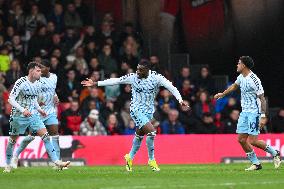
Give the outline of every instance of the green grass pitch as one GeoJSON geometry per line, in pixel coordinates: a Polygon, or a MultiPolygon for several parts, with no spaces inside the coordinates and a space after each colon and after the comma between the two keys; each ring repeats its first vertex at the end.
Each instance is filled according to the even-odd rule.
{"type": "Polygon", "coordinates": [[[19,168],[10,173],[1,173],[0,180],[0,189],[24,189],[22,188],[33,189],[37,188],[44,189],[54,189],[58,188],[63,189],[149,189],[159,189],[172,188],[189,189],[193,188],[202,189],[255,189],[279,189],[284,188],[284,169],[275,170],[272,164],[263,164],[263,169],[259,171],[249,172],[245,172],[243,169],[250,165],[244,164],[209,164],[205,165],[160,165],[161,172],[152,172],[148,166],[134,166],[134,170],[130,173],[126,172],[123,166],[105,166],[83,167],[72,167],[68,170],[56,171],[49,167],[39,168],[19,168]]]}

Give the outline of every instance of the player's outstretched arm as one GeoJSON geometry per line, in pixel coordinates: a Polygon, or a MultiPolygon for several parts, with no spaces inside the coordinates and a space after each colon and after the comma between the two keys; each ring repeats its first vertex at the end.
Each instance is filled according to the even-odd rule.
{"type": "Polygon", "coordinates": [[[86,78],[86,79],[81,82],[81,84],[85,87],[89,87],[98,85],[97,84],[97,82],[95,82],[92,80],[88,78],[86,78]]]}
{"type": "Polygon", "coordinates": [[[132,83],[132,79],[134,75],[133,74],[130,74],[123,76],[119,78],[110,78],[103,81],[101,81],[95,82],[88,78],[85,78],[87,79],[81,82],[82,85],[87,87],[96,86],[105,86],[121,84],[130,84],[132,83]]]}
{"type": "Polygon", "coordinates": [[[224,97],[230,93],[238,89],[239,85],[235,83],[233,84],[224,91],[222,93],[218,93],[214,95],[215,100],[216,99],[219,99],[224,97]]]}
{"type": "Polygon", "coordinates": [[[160,80],[160,85],[164,86],[167,89],[173,94],[178,101],[180,105],[186,107],[189,111],[190,109],[190,107],[188,103],[184,101],[183,100],[179,92],[175,86],[173,86],[173,84],[171,82],[161,75],[158,75],[158,76],[160,80]]]}

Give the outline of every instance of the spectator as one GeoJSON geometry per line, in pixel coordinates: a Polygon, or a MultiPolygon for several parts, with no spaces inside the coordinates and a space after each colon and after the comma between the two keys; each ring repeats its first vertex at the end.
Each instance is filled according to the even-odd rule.
{"type": "MultiPolygon", "coordinates": [[[[108,85],[110,86],[105,86],[105,92],[106,100],[116,101],[118,96],[120,95],[120,86],[118,85],[108,85]]],[[[117,78],[117,74],[115,73],[111,73],[110,78],[117,78]]]]}
{"type": "Polygon", "coordinates": [[[103,69],[101,64],[99,63],[98,58],[94,57],[93,56],[90,60],[89,64],[90,72],[91,73],[95,71],[102,71],[103,69]]]}
{"type": "Polygon", "coordinates": [[[173,109],[172,108],[169,112],[167,120],[163,121],[160,127],[161,127],[161,134],[185,134],[185,130],[183,125],[182,125],[178,119],[179,113],[177,110],[173,109]]]}
{"type": "Polygon", "coordinates": [[[11,10],[9,11],[8,20],[9,25],[13,26],[19,33],[23,33],[25,31],[23,31],[25,23],[25,19],[23,11],[21,6],[18,2],[17,4],[13,5],[11,10]]]}
{"type": "Polygon", "coordinates": [[[139,42],[138,44],[137,42],[133,36],[128,36],[125,41],[124,40],[123,46],[120,50],[120,58],[122,62],[126,62],[132,69],[136,69],[136,68],[138,64],[141,59],[141,50],[139,42]]]}
{"type": "Polygon", "coordinates": [[[95,100],[92,100],[88,101],[87,107],[82,108],[82,105],[80,109],[83,121],[88,115],[89,115],[90,111],[97,108],[96,103],[96,101],[95,100]]]}
{"type": "Polygon", "coordinates": [[[129,22],[124,24],[124,28],[123,32],[119,35],[119,41],[118,45],[121,46],[128,36],[130,36],[130,35],[134,37],[136,41],[140,44],[142,44],[142,39],[138,32],[136,32],[134,27],[132,23],[129,22]]]}
{"type": "Polygon", "coordinates": [[[281,108],[278,112],[276,116],[272,118],[272,132],[275,133],[284,133],[284,108],[281,108]]]}
{"type": "Polygon", "coordinates": [[[136,129],[135,124],[133,120],[130,120],[129,124],[127,126],[124,131],[124,135],[131,135],[135,134],[136,129]]]}
{"type": "Polygon", "coordinates": [[[168,114],[171,109],[169,104],[167,103],[166,103],[162,105],[161,109],[157,109],[159,110],[154,113],[154,117],[157,117],[157,121],[158,119],[161,123],[164,119],[165,121],[168,117],[168,114]]]}
{"type": "Polygon", "coordinates": [[[59,61],[57,57],[53,56],[51,56],[50,61],[50,71],[51,73],[55,73],[57,76],[58,77],[58,81],[63,81],[60,79],[64,79],[61,77],[64,77],[64,68],[63,70],[62,65],[59,61]]]}
{"type": "Polygon", "coordinates": [[[171,93],[166,89],[165,89],[161,91],[161,96],[162,97],[158,98],[158,102],[159,108],[162,108],[163,104],[169,104],[171,109],[173,109],[177,108],[177,104],[176,101],[171,93]]]}
{"type": "Polygon", "coordinates": [[[84,25],[91,24],[92,24],[92,19],[88,5],[84,4],[83,0],[74,0],[74,5],[75,3],[76,10],[78,13],[84,25]]]}
{"type": "Polygon", "coordinates": [[[7,90],[4,84],[5,83],[5,79],[3,75],[4,74],[0,72],[0,108],[1,106],[0,111],[0,113],[2,113],[4,105],[3,96],[4,93],[8,91],[7,90]]]}
{"type": "Polygon", "coordinates": [[[213,105],[210,101],[209,96],[207,92],[208,91],[200,91],[198,95],[197,93],[197,101],[193,108],[193,110],[197,118],[201,119],[203,114],[205,113],[209,113],[213,115],[215,114],[215,110],[213,105]]]}
{"type": "Polygon", "coordinates": [[[208,112],[204,113],[203,113],[201,122],[195,126],[198,128],[193,129],[193,133],[200,134],[213,134],[217,133],[218,129],[217,128],[215,124],[214,126],[214,119],[211,113],[208,112]]]}
{"type": "Polygon", "coordinates": [[[7,47],[2,47],[0,50],[0,72],[5,72],[9,69],[10,65],[10,58],[8,54],[9,54],[9,51],[7,47]]]}
{"type": "Polygon", "coordinates": [[[76,79],[76,72],[72,69],[67,72],[67,80],[63,82],[62,80],[61,86],[59,91],[60,93],[60,98],[62,102],[65,102],[72,101],[72,98],[78,98],[81,90],[81,85],[76,79]]]}
{"type": "Polygon", "coordinates": [[[40,13],[37,5],[35,4],[33,4],[31,8],[31,13],[26,17],[25,22],[26,30],[30,32],[31,32],[31,35],[36,29],[36,27],[37,29],[39,25],[46,25],[47,23],[45,16],[41,13],[40,13]]]}
{"type": "Polygon", "coordinates": [[[117,108],[120,110],[121,110],[121,107],[122,109],[125,103],[126,102],[131,100],[131,85],[124,85],[123,88],[122,92],[120,94],[117,98],[116,103],[117,108]]]}
{"type": "Polygon", "coordinates": [[[12,39],[12,51],[13,57],[15,60],[15,58],[17,59],[21,62],[25,61],[24,60],[24,47],[22,43],[21,39],[19,35],[14,35],[12,39]]]}
{"type": "Polygon", "coordinates": [[[123,126],[122,123],[123,123],[122,119],[119,114],[115,106],[114,107],[114,102],[110,100],[107,100],[103,106],[101,108],[101,119],[104,125],[108,124],[106,123],[108,118],[110,114],[114,114],[118,120],[120,124],[119,125],[119,126],[123,126]]]}
{"type": "Polygon", "coordinates": [[[225,119],[229,118],[229,115],[232,110],[236,109],[240,109],[238,104],[237,103],[236,99],[234,97],[230,97],[228,98],[228,102],[227,104],[224,108],[221,113],[222,113],[222,118],[225,119]]]}
{"type": "MultiPolygon", "coordinates": [[[[180,120],[181,124],[184,125],[185,129],[185,132],[188,133],[192,133],[192,129],[197,123],[197,121],[192,113],[192,111],[187,110],[187,108],[183,106],[180,108],[178,120],[180,120]]],[[[187,102],[190,106],[190,102],[189,102],[185,100],[183,101],[187,102]]]]}
{"type": "Polygon", "coordinates": [[[9,88],[16,82],[16,80],[23,76],[23,72],[21,70],[20,64],[18,60],[16,59],[15,59],[11,61],[10,68],[6,73],[6,79],[7,77],[5,84],[6,87],[9,88]]]}
{"type": "Polygon", "coordinates": [[[119,73],[119,77],[123,76],[128,74],[128,70],[130,69],[130,65],[128,63],[124,62],[123,61],[120,65],[120,69],[118,73],[119,73]]]}
{"type": "Polygon", "coordinates": [[[191,102],[192,105],[194,101],[195,103],[195,86],[193,85],[189,79],[185,79],[182,84],[181,92],[182,98],[190,102],[191,102]]]}
{"type": "Polygon", "coordinates": [[[102,44],[105,43],[106,39],[107,38],[109,37],[114,40],[116,37],[115,38],[115,33],[114,33],[110,23],[106,21],[104,21],[101,25],[101,30],[98,35],[99,43],[100,46],[104,45],[102,44]]]}
{"type": "Polygon", "coordinates": [[[192,80],[191,75],[190,68],[185,66],[183,67],[182,68],[179,76],[176,77],[175,82],[176,86],[178,90],[181,90],[184,79],[185,81],[186,79],[190,81],[192,80]]]}
{"type": "Polygon", "coordinates": [[[240,113],[241,112],[237,109],[231,109],[229,115],[229,117],[224,120],[223,123],[222,133],[227,134],[235,134],[236,132],[238,120],[240,113]]]}
{"type": "Polygon", "coordinates": [[[111,73],[117,73],[118,69],[116,60],[112,57],[111,52],[111,46],[109,44],[105,44],[103,47],[103,51],[98,57],[98,59],[101,65],[103,66],[106,77],[109,77],[111,73]]]}
{"type": "Polygon", "coordinates": [[[156,55],[152,55],[152,57],[151,55],[149,59],[151,66],[151,70],[155,71],[159,73],[160,73],[160,70],[159,59],[156,55]]]}
{"type": "Polygon", "coordinates": [[[120,133],[119,124],[117,118],[115,114],[110,114],[107,119],[106,126],[108,135],[119,135],[120,133]]]}
{"type": "Polygon", "coordinates": [[[97,57],[98,56],[98,52],[97,47],[95,41],[91,41],[87,43],[86,42],[85,53],[85,58],[87,62],[90,62],[93,57],[97,57]]]}
{"type": "Polygon", "coordinates": [[[6,29],[5,39],[6,43],[9,42],[11,43],[12,41],[13,36],[15,35],[15,31],[13,27],[12,26],[8,26],[6,29]]]}
{"type": "Polygon", "coordinates": [[[124,126],[128,126],[129,125],[131,120],[130,111],[130,101],[125,101],[123,109],[120,111],[120,115],[123,121],[124,125],[124,126]]]}
{"type": "Polygon", "coordinates": [[[89,92],[90,91],[88,96],[82,101],[81,105],[81,109],[86,110],[84,109],[88,109],[90,101],[94,101],[96,106],[95,107],[96,109],[100,111],[101,110],[102,102],[100,98],[99,97],[99,89],[95,87],[91,87],[93,88],[89,88],[89,92]]]}
{"type": "Polygon", "coordinates": [[[75,52],[75,58],[74,62],[77,72],[78,70],[79,76],[79,80],[83,80],[87,76],[89,72],[87,63],[84,57],[84,48],[82,47],[78,47],[75,52]]]}
{"type": "Polygon", "coordinates": [[[53,22],[55,25],[55,32],[61,34],[64,30],[65,27],[64,20],[63,8],[61,4],[57,3],[55,3],[54,8],[52,12],[48,17],[48,21],[53,22]]]}
{"type": "Polygon", "coordinates": [[[47,35],[50,39],[56,32],[56,30],[55,25],[52,21],[48,21],[47,26],[46,30],[47,28],[47,35]]]}
{"type": "Polygon", "coordinates": [[[99,120],[99,114],[98,110],[92,109],[94,110],[91,110],[88,116],[80,125],[80,135],[89,136],[107,135],[106,131],[104,127],[100,121],[99,120]]]}
{"type": "Polygon", "coordinates": [[[198,89],[200,90],[204,90],[209,91],[207,92],[211,95],[213,95],[215,91],[214,90],[214,82],[210,73],[209,68],[208,66],[203,66],[200,71],[200,74],[196,80],[196,84],[198,89]]]}
{"type": "Polygon", "coordinates": [[[82,20],[81,19],[77,11],[76,12],[76,8],[74,4],[75,3],[70,2],[69,4],[68,2],[66,13],[65,11],[64,19],[64,23],[66,27],[71,27],[77,29],[78,29],[83,26],[82,20]]]}
{"type": "Polygon", "coordinates": [[[89,24],[86,28],[86,30],[84,36],[84,44],[88,44],[90,42],[97,42],[97,38],[96,33],[94,26],[90,25],[89,24]]]}
{"type": "Polygon", "coordinates": [[[69,108],[61,113],[61,125],[60,123],[61,128],[60,128],[64,135],[79,135],[80,127],[81,122],[82,120],[81,116],[79,112],[79,103],[77,99],[73,99],[71,102],[70,108],[69,108]]]}
{"type": "Polygon", "coordinates": [[[29,42],[28,47],[28,54],[30,58],[34,58],[33,57],[38,55],[41,53],[47,53],[50,48],[50,41],[48,37],[47,36],[46,30],[46,26],[42,25],[40,27],[39,25],[36,31],[35,35],[33,35],[29,42]]]}

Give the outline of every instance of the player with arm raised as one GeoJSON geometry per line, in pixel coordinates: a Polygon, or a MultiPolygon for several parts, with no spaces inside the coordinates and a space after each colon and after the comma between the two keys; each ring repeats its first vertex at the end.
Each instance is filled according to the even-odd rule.
{"type": "Polygon", "coordinates": [[[223,97],[235,90],[240,88],[241,94],[241,101],[242,111],[239,118],[237,127],[238,139],[239,142],[252,164],[249,168],[245,169],[247,171],[259,170],[263,168],[262,167],[254,151],[252,146],[259,148],[269,153],[273,156],[274,165],[276,169],[279,168],[281,163],[280,152],[274,149],[263,141],[258,139],[258,135],[260,131],[265,125],[267,110],[267,104],[265,99],[264,92],[260,79],[250,70],[254,65],[252,58],[248,56],[242,56],[239,60],[237,66],[237,72],[240,74],[234,84],[233,84],[227,89],[223,93],[219,93],[214,96],[214,98],[218,99],[223,97]]]}
{"type": "Polygon", "coordinates": [[[3,172],[11,172],[11,159],[13,154],[14,146],[19,135],[24,134],[27,128],[30,128],[30,130],[35,131],[42,139],[44,143],[47,152],[51,159],[58,167],[62,168],[68,166],[71,162],[64,162],[60,161],[56,154],[55,150],[50,140],[50,137],[38,113],[39,112],[42,116],[46,117],[46,111],[42,110],[38,103],[37,99],[41,89],[41,84],[38,80],[40,79],[41,73],[41,65],[35,62],[32,62],[27,65],[28,75],[17,80],[10,94],[8,102],[13,106],[10,118],[10,135],[9,140],[6,151],[6,166],[3,172]]]}
{"type": "Polygon", "coordinates": [[[132,171],[132,161],[135,155],[139,149],[142,141],[146,134],[146,141],[148,152],[149,159],[148,163],[153,171],[158,171],[160,170],[155,160],[154,155],[154,139],[156,135],[155,129],[151,123],[151,119],[153,118],[153,114],[155,110],[154,103],[155,98],[160,86],[163,86],[169,90],[176,98],[182,107],[183,106],[189,108],[188,104],[183,101],[181,96],[178,90],[173,86],[171,82],[161,75],[155,72],[150,70],[150,63],[146,60],[141,60],[137,67],[136,73],[129,74],[118,78],[111,78],[103,81],[95,82],[89,79],[81,82],[85,86],[95,86],[93,85],[103,86],[121,84],[131,84],[132,90],[132,95],[130,107],[130,113],[131,117],[134,121],[136,126],[136,132],[133,140],[132,147],[129,154],[125,154],[126,166],[126,171],[132,171]]]}
{"type": "MultiPolygon", "coordinates": [[[[43,122],[46,127],[51,139],[52,144],[56,152],[58,158],[60,159],[59,134],[58,136],[58,121],[56,113],[55,107],[59,102],[58,96],[57,95],[55,91],[56,90],[57,80],[57,75],[49,72],[50,66],[50,65],[49,61],[45,60],[44,59],[41,63],[41,70],[42,74],[40,79],[41,85],[40,93],[38,97],[38,100],[41,108],[45,111],[47,115],[45,117],[41,116],[41,118],[43,122]]],[[[11,161],[11,164],[13,168],[17,168],[18,160],[18,158],[21,152],[27,147],[29,143],[33,141],[35,137],[31,135],[27,135],[21,143],[13,157],[11,161]]]]}

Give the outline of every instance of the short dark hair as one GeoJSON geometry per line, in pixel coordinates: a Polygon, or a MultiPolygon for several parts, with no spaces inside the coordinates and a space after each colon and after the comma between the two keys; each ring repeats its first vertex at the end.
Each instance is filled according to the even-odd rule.
{"type": "Polygon", "coordinates": [[[254,62],[252,58],[249,56],[241,56],[240,59],[243,64],[248,68],[250,69],[254,66],[254,62]]]}
{"type": "Polygon", "coordinates": [[[150,62],[146,59],[141,59],[141,62],[140,60],[139,65],[144,66],[149,69],[151,68],[151,66],[150,62]]]}
{"type": "Polygon", "coordinates": [[[33,61],[29,63],[27,67],[27,71],[31,71],[29,70],[36,68],[34,67],[38,67],[41,68],[42,66],[38,63],[33,61]]]}
{"type": "Polygon", "coordinates": [[[50,66],[50,61],[46,59],[43,59],[41,62],[42,65],[49,68],[50,66]]]}

